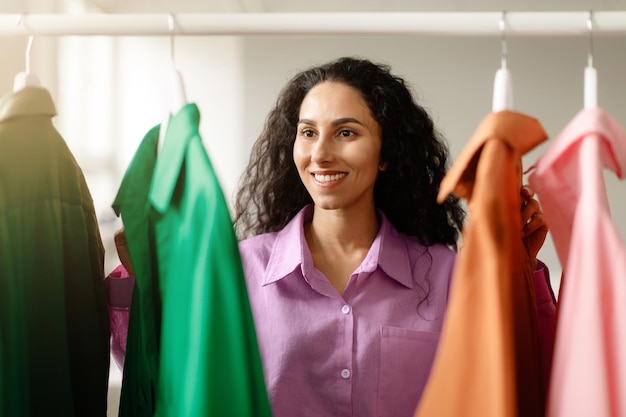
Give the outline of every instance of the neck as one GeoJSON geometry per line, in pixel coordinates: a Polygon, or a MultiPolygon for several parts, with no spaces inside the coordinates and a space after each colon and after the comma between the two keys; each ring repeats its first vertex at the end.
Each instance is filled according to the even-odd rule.
{"type": "Polygon", "coordinates": [[[335,253],[342,252],[351,252],[357,249],[362,248],[369,249],[377,234],[380,227],[380,221],[373,205],[370,210],[361,210],[357,212],[348,212],[340,210],[325,210],[315,207],[312,222],[305,226],[305,231],[308,244],[312,248],[325,250],[332,249],[335,253]]]}
{"type": "Polygon", "coordinates": [[[350,213],[339,210],[323,210],[315,207],[312,221],[304,226],[305,236],[316,268],[321,271],[328,280],[341,295],[349,282],[351,275],[362,262],[366,256],[378,232],[380,225],[375,209],[372,204],[371,210],[362,210],[350,213]]]}

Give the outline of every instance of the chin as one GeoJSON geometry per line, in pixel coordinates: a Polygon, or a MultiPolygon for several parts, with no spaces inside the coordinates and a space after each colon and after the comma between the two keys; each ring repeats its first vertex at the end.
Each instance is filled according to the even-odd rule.
{"type": "Polygon", "coordinates": [[[315,208],[316,208],[324,210],[335,210],[339,209],[343,207],[342,205],[336,202],[328,201],[315,201],[314,199],[314,204],[315,208]]]}

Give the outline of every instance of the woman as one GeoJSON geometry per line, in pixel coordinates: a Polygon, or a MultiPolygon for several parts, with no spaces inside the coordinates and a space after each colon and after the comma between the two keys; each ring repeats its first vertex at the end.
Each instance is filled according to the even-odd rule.
{"type": "MultiPolygon", "coordinates": [[[[243,238],[240,248],[273,416],[412,416],[430,372],[442,325],[455,258],[455,249],[465,214],[458,201],[452,197],[439,206],[435,199],[448,165],[448,149],[425,110],[415,103],[405,81],[391,74],[389,67],[358,59],[344,58],[298,73],[282,91],[253,150],[236,199],[236,227],[243,238]]],[[[526,246],[533,261],[548,232],[537,202],[527,188],[521,190],[526,205],[522,208],[526,246]]],[[[535,282],[546,286],[541,270],[535,282]]]]}

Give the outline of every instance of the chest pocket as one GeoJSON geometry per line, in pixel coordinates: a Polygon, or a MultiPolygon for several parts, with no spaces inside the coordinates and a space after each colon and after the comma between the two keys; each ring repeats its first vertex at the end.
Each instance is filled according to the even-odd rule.
{"type": "Polygon", "coordinates": [[[412,417],[414,413],[427,381],[432,367],[439,339],[439,333],[417,331],[393,327],[381,326],[380,370],[379,374],[377,416],[382,417],[412,417]]]}

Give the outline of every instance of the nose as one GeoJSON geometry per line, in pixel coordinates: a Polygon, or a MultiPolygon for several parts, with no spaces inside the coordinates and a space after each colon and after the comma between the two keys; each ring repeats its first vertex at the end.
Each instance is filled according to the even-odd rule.
{"type": "Polygon", "coordinates": [[[317,164],[321,164],[325,162],[330,162],[333,157],[333,151],[332,149],[333,145],[331,136],[320,132],[320,134],[311,151],[311,161],[317,164]]]}

